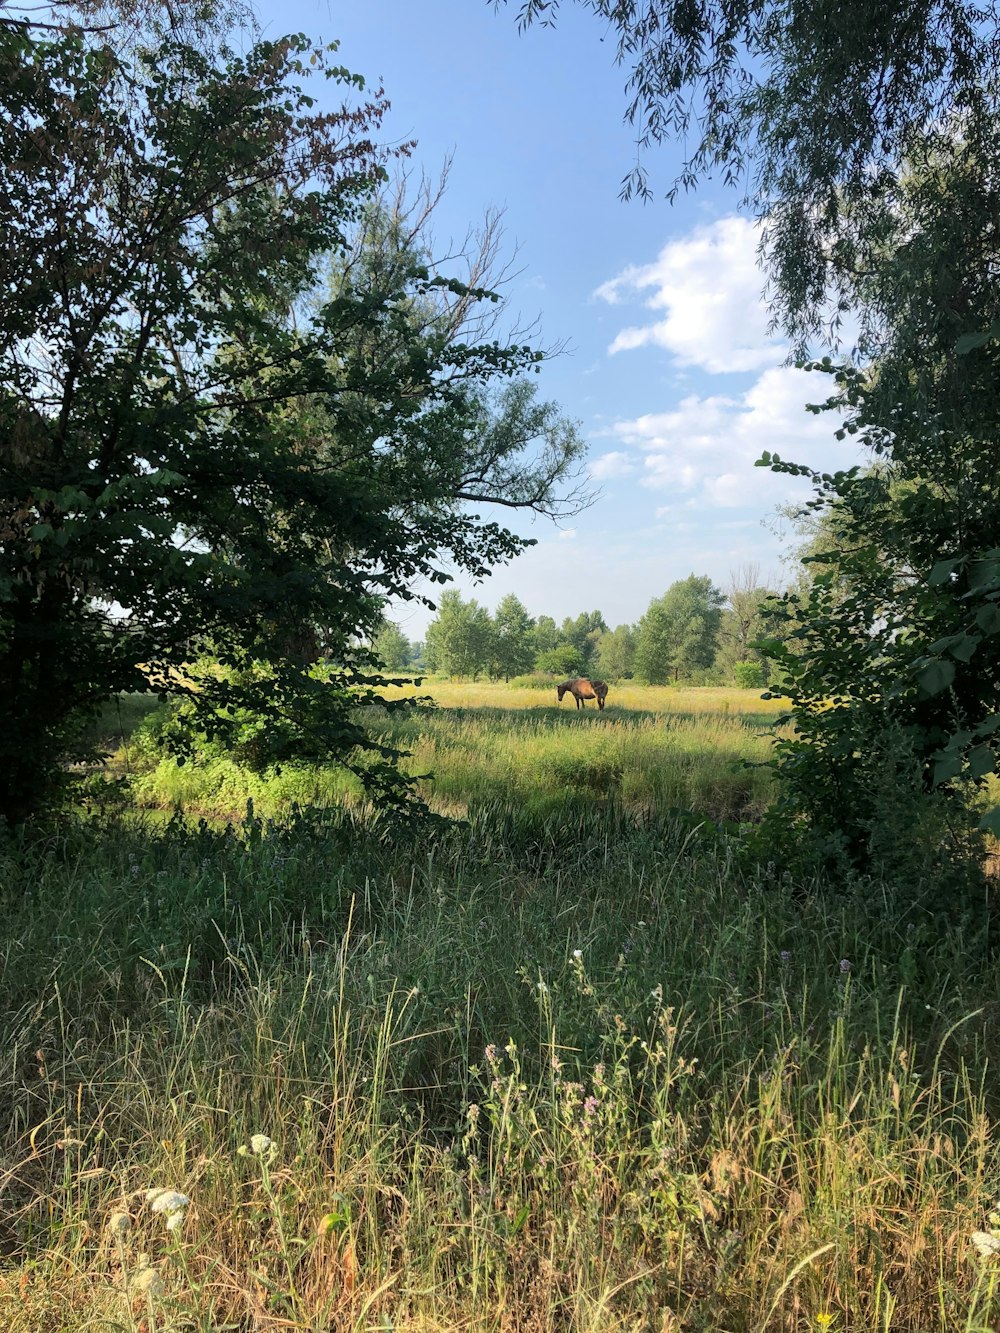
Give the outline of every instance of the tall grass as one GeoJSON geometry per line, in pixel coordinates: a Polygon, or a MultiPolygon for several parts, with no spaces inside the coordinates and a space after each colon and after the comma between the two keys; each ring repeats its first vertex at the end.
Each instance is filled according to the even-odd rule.
{"type": "MultiPolygon", "coordinates": [[[[639,811],[683,809],[718,821],[756,819],[771,799],[770,775],[757,766],[767,758],[778,707],[744,690],[630,689],[643,706],[614,703],[602,712],[539,702],[534,693],[494,685],[431,685],[436,708],[418,707],[409,716],[368,713],[369,722],[390,743],[410,753],[404,769],[422,780],[419,791],[440,812],[464,816],[478,804],[513,797],[544,814],[577,803],[614,800],[639,811]]],[[[294,804],[330,806],[361,797],[361,785],[338,769],[289,764],[263,775],[249,773],[222,755],[208,755],[183,767],[135,747],[130,757],[133,797],[143,805],[224,817],[241,814],[250,798],[259,813],[274,817],[288,812],[294,804]]]]}
{"type": "Polygon", "coordinates": [[[942,938],[927,906],[859,885],[836,896],[808,895],[771,868],[741,868],[732,843],[670,820],[636,821],[614,806],[545,817],[499,801],[445,838],[403,847],[380,844],[349,814],[288,830],[252,821],[232,832],[132,825],[80,827],[42,844],[7,844],[0,869],[7,933],[0,968],[3,1014],[0,1315],[16,1333],[93,1329],[418,1329],[987,1330],[998,1316],[994,1265],[971,1246],[997,1191],[996,1086],[990,1072],[999,974],[984,934],[960,925],[942,938]],[[190,1201],[173,1232],[145,1199],[149,1189],[179,1190],[190,1201]]]}
{"type": "Polygon", "coordinates": [[[991,945],[988,902],[942,920],[932,884],[800,882],[780,864],[758,864],[736,827],[690,818],[689,811],[745,820],[767,798],[762,772],[733,766],[765,755],[773,716],[723,712],[721,693],[665,691],[639,711],[516,707],[499,692],[441,696],[442,707],[392,724],[416,771],[434,770],[433,800],[466,816],[464,823],[403,842],[388,840],[332,772],[301,768],[249,778],[217,755],[183,769],[156,767],[139,737],[130,743],[129,774],[142,799],[162,805],[169,781],[176,800],[226,813],[251,793],[258,813],[221,828],[128,813],[0,842],[0,1316],[12,1333],[209,1330],[571,1330],[670,1333],[985,1333],[1000,1322],[996,1044],[1000,968],[991,945]],[[311,799],[330,808],[275,821],[261,816],[311,799]]]}

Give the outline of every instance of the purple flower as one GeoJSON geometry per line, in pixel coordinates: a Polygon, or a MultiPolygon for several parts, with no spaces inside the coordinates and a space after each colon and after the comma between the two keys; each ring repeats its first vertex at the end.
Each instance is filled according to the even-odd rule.
{"type": "Polygon", "coordinates": [[[787,963],[791,961],[792,955],[789,950],[782,950],[780,954],[780,959],[782,963],[787,963]]]}
{"type": "Polygon", "coordinates": [[[842,958],[839,963],[839,969],[842,974],[849,974],[852,966],[851,961],[847,958],[842,958]]]}
{"type": "Polygon", "coordinates": [[[585,1117],[588,1117],[594,1113],[599,1105],[596,1096],[590,1095],[585,1100],[583,1104],[583,1112],[585,1117]]]}

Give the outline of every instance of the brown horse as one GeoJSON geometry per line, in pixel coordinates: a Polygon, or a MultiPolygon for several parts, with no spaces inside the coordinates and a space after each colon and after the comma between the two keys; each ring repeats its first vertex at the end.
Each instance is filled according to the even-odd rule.
{"type": "Polygon", "coordinates": [[[576,702],[577,710],[585,706],[584,701],[588,699],[596,699],[600,710],[604,709],[609,686],[604,681],[592,681],[586,678],[576,678],[567,681],[557,686],[557,699],[561,703],[567,691],[572,694],[576,702]]]}

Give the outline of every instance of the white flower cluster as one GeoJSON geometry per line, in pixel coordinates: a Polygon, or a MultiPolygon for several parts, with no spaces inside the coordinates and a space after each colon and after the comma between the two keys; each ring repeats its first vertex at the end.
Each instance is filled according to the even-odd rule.
{"type": "Polygon", "coordinates": [[[146,1191],[146,1199],[153,1212],[164,1214],[166,1218],[166,1228],[171,1231],[179,1229],[183,1222],[185,1211],[190,1202],[189,1198],[183,1194],[173,1190],[163,1189],[151,1189],[146,1191]]]}

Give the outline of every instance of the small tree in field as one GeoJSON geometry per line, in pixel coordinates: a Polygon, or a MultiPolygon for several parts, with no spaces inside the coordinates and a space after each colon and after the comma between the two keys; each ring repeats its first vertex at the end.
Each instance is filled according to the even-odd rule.
{"type": "Polygon", "coordinates": [[[411,665],[412,657],[411,644],[396,624],[390,621],[385,621],[374,638],[373,649],[378,666],[388,671],[404,671],[411,665]]]}
{"type": "Polygon", "coordinates": [[[633,673],[635,658],[636,636],[633,627],[625,624],[617,626],[613,631],[603,631],[597,641],[597,673],[606,680],[615,681],[629,678],[633,673]]]}

